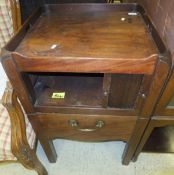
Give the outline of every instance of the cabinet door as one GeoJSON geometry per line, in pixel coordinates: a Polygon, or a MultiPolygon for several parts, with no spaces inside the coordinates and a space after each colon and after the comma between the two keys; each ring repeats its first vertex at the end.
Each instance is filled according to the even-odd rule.
{"type": "Polygon", "coordinates": [[[121,109],[128,108],[134,108],[136,99],[140,88],[143,76],[141,75],[117,74],[113,74],[111,80],[110,90],[108,100],[108,106],[110,107],[123,108],[121,109]]]}

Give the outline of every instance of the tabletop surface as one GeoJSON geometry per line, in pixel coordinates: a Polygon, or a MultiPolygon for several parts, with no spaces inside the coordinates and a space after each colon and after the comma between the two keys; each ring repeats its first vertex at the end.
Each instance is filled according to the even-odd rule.
{"type": "Polygon", "coordinates": [[[49,10],[46,12],[42,13],[35,23],[18,46],[15,51],[27,57],[57,57],[61,57],[82,58],[93,58],[98,59],[102,58],[113,59],[139,59],[137,60],[150,58],[151,56],[158,53],[154,42],[151,36],[148,32],[147,28],[140,14],[134,15],[128,15],[128,11],[123,11],[115,10],[112,7],[110,11],[106,8],[100,10],[96,10],[96,8],[90,8],[90,10],[79,10],[81,5],[71,5],[68,11],[67,9],[63,10],[64,6],[58,6],[57,10],[49,10]]]}

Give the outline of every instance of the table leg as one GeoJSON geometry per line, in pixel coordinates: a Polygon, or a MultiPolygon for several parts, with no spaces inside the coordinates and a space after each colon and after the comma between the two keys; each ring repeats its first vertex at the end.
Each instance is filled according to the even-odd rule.
{"type": "Polygon", "coordinates": [[[39,137],[39,140],[44,150],[45,154],[46,154],[49,161],[49,162],[54,163],[56,162],[57,158],[57,154],[55,148],[53,144],[53,141],[52,140],[44,139],[40,139],[39,137]]]}
{"type": "Polygon", "coordinates": [[[124,165],[128,165],[133,156],[134,153],[138,145],[140,140],[147,125],[148,121],[147,119],[139,119],[137,123],[133,132],[132,136],[126,145],[122,158],[122,164],[124,165]]]}

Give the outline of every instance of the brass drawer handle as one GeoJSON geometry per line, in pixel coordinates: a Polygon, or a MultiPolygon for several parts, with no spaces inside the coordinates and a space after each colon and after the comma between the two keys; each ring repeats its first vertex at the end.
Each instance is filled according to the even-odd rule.
{"type": "Polygon", "coordinates": [[[101,128],[105,125],[104,121],[100,120],[96,121],[96,123],[95,128],[80,128],[78,121],[77,121],[73,119],[72,119],[70,120],[69,121],[69,125],[73,128],[79,131],[84,132],[92,132],[97,130],[101,128]]]}

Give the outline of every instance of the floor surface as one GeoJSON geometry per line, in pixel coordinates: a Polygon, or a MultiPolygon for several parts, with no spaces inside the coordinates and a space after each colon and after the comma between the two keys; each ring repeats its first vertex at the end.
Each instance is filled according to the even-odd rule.
{"type": "MultiPolygon", "coordinates": [[[[39,158],[49,172],[49,175],[174,175],[174,154],[158,154],[142,153],[136,163],[131,163],[127,166],[123,166],[121,163],[121,157],[125,144],[122,142],[113,142],[91,143],[62,140],[55,140],[54,143],[58,154],[58,158],[57,162],[53,164],[49,163],[39,143],[37,153],[39,158]]],[[[23,166],[18,163],[12,163],[8,164],[0,164],[0,175],[38,175],[35,171],[25,169],[23,166]]]]}

